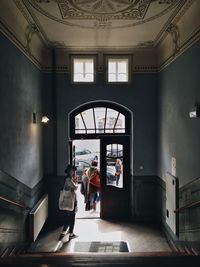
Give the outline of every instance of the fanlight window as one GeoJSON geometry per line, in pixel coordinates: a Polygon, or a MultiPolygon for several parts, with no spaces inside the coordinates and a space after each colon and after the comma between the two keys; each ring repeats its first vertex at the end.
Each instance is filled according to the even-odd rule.
{"type": "Polygon", "coordinates": [[[96,107],[85,110],[75,116],[75,133],[78,134],[102,134],[125,133],[125,116],[121,113],[115,110],[109,108],[103,107],[96,107]]]}

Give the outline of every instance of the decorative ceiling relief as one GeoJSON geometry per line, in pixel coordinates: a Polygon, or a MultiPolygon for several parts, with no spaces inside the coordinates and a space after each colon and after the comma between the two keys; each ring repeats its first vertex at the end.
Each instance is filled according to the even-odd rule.
{"type": "Polygon", "coordinates": [[[49,0],[36,0],[36,2],[41,3],[49,3],[51,1],[49,0]]]}
{"type": "Polygon", "coordinates": [[[134,0],[131,1],[127,0],[84,0],[70,0],[72,1],[64,0],[57,0],[63,19],[93,19],[102,20],[103,18],[110,19],[143,19],[147,10],[148,10],[151,0],[142,1],[134,0]]]}
{"type": "Polygon", "coordinates": [[[36,25],[34,24],[29,24],[26,28],[25,35],[26,41],[26,45],[25,49],[30,55],[31,53],[30,49],[30,45],[32,38],[32,37],[36,32],[40,32],[39,31],[36,25]]]}
{"type": "Polygon", "coordinates": [[[174,47],[174,49],[173,56],[174,56],[178,53],[180,49],[179,44],[179,40],[180,38],[178,29],[177,25],[176,25],[172,23],[171,23],[166,30],[166,32],[170,33],[171,35],[174,47]]]}
{"type": "Polygon", "coordinates": [[[29,4],[42,14],[48,18],[66,25],[71,26],[76,26],[89,29],[100,28],[104,29],[105,28],[117,29],[136,26],[137,25],[145,23],[158,18],[164,15],[170,11],[182,1],[178,0],[28,0],[29,4]]]}

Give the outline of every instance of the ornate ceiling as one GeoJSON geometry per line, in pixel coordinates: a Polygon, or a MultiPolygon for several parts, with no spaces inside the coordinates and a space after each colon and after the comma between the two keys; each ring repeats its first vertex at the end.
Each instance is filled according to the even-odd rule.
{"type": "Polygon", "coordinates": [[[148,22],[161,16],[167,13],[181,2],[180,0],[28,0],[29,4],[36,10],[48,18],[53,20],[70,26],[74,25],[75,26],[92,28],[99,27],[105,28],[106,27],[114,28],[131,27],[135,26],[139,24],[148,22]],[[84,20],[89,22],[86,27],[82,22],[84,20]],[[126,21],[122,26],[121,21],[126,21]]]}
{"type": "Polygon", "coordinates": [[[89,22],[86,27],[90,28],[101,27],[103,28],[108,27],[113,28],[132,27],[142,23],[145,23],[152,20],[157,18],[167,13],[177,5],[181,0],[115,0],[28,0],[31,6],[42,14],[55,21],[68,25],[72,25],[82,27],[86,26],[82,24],[82,20],[85,20],[89,22]],[[121,21],[126,21],[122,26],[121,21]]]}
{"type": "Polygon", "coordinates": [[[84,49],[97,48],[112,48],[120,49],[138,47],[152,47],[156,45],[168,26],[173,20],[187,1],[188,0],[13,0],[17,3],[22,2],[35,24],[38,30],[42,35],[47,45],[51,46],[56,45],[60,47],[73,48],[80,47],[84,49]]]}

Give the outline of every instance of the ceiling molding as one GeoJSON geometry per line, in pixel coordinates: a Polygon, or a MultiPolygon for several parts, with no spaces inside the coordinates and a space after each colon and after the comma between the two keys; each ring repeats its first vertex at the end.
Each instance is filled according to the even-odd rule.
{"type": "Polygon", "coordinates": [[[200,27],[194,32],[193,32],[187,40],[185,40],[179,48],[179,50],[178,52],[174,54],[172,53],[166,58],[165,59],[161,64],[158,64],[158,72],[162,71],[164,69],[174,61],[180,56],[188,49],[197,42],[200,41],[200,27]]]}
{"type": "Polygon", "coordinates": [[[45,32],[40,24],[40,23],[36,17],[32,12],[30,12],[28,4],[27,6],[27,1],[22,0],[14,0],[15,3],[18,8],[29,24],[35,24],[38,30],[38,35],[40,39],[45,46],[48,46],[49,41],[45,33],[45,32]]]}
{"type": "Polygon", "coordinates": [[[199,19],[200,15],[200,1],[196,0],[188,0],[187,3],[181,11],[177,16],[176,20],[172,23],[174,30],[169,27],[166,31],[165,38],[162,39],[156,47],[158,55],[158,69],[161,70],[167,66],[172,62],[179,56],[183,54],[187,49],[200,39],[200,23],[199,19]],[[173,24],[176,22],[178,24],[173,24]]]}
{"type": "MultiPolygon", "coordinates": [[[[133,27],[150,21],[156,19],[161,16],[167,13],[177,5],[182,0],[167,0],[169,1],[159,0],[159,1],[160,6],[164,5],[167,7],[155,14],[146,18],[145,17],[149,8],[154,2],[158,0],[147,0],[143,1],[133,0],[134,1],[126,0],[90,0],[86,1],[70,0],[56,0],[61,14],[61,18],[46,11],[42,6],[44,2],[33,0],[26,1],[35,9],[42,14],[50,19],[65,25],[78,27],[81,28],[94,29],[94,27],[100,28],[99,27],[102,22],[102,28],[105,29],[107,25],[111,29],[120,29],[129,27],[133,27]],[[118,25],[112,26],[113,22],[119,20],[128,21],[128,23],[124,25],[118,25]],[[81,23],[76,22],[82,20],[92,21],[92,24],[86,26],[81,23]],[[129,22],[132,20],[134,22],[129,22]],[[110,21],[110,23],[106,24],[110,21]]],[[[48,3],[53,2],[53,0],[49,0],[48,3]]]]}
{"type": "Polygon", "coordinates": [[[14,45],[28,58],[35,66],[41,70],[43,69],[42,65],[38,59],[32,54],[27,52],[27,51],[26,47],[23,42],[21,42],[12,29],[7,23],[2,20],[0,22],[0,32],[7,37],[9,41],[10,40],[13,45],[14,45]]]}
{"type": "Polygon", "coordinates": [[[154,45],[154,46],[158,46],[164,39],[168,33],[166,31],[167,28],[169,27],[170,23],[177,24],[188,10],[192,4],[195,0],[182,0],[184,1],[180,2],[180,7],[178,11],[178,13],[176,9],[173,14],[169,19],[158,35],[155,40],[154,45]]]}
{"type": "MultiPolygon", "coordinates": [[[[49,40],[46,33],[34,12],[34,9],[53,21],[67,25],[71,27],[78,27],[83,28],[90,29],[94,30],[95,25],[89,26],[84,26],[84,24],[74,24],[74,20],[81,21],[81,15],[76,15],[78,11],[76,12],[77,7],[86,4],[91,8],[95,6],[97,10],[99,5],[104,2],[103,1],[97,0],[80,1],[56,0],[21,0],[25,6],[30,16],[34,21],[38,28],[44,42],[46,46],[50,48],[54,47],[57,48],[61,48],[65,47],[71,51],[70,45],[64,43],[57,40],[49,40]],[[61,15],[65,17],[69,20],[58,18],[47,12],[45,8],[49,4],[54,3],[56,2],[60,10],[61,14],[68,13],[72,15],[61,15]]],[[[174,18],[180,11],[180,10],[185,4],[189,0],[159,0],[161,6],[164,4],[168,6],[168,7],[158,14],[151,17],[145,19],[146,12],[150,5],[158,0],[134,1],[130,4],[130,1],[122,0],[115,1],[113,0],[104,1],[108,4],[107,5],[117,2],[119,6],[122,5],[126,5],[126,8],[122,11],[126,14],[124,20],[128,17],[130,22],[130,16],[126,15],[131,11],[130,6],[133,6],[132,11],[135,15],[136,11],[141,10],[141,18],[133,17],[137,22],[126,24],[128,25],[109,26],[109,30],[114,29],[131,28],[135,26],[140,25],[155,19],[165,14],[174,8],[174,11],[157,35],[154,40],[148,41],[144,41],[140,42],[136,45],[131,45],[126,47],[119,46],[123,49],[141,48],[144,47],[148,48],[151,47],[156,47],[166,34],[165,30],[174,19],[174,18]]],[[[92,21],[99,20],[99,23],[105,23],[111,20],[116,20],[123,17],[120,12],[117,12],[116,8],[117,7],[113,6],[114,12],[106,14],[100,13],[94,13],[94,10],[92,9],[93,14],[85,9],[81,14],[83,13],[83,19],[87,19],[88,21],[92,21]],[[84,15],[88,12],[88,16],[84,15]],[[100,20],[99,15],[101,18],[100,20]]],[[[81,46],[85,51],[89,48],[81,46]]],[[[103,46],[96,47],[94,48],[102,49],[103,46]]],[[[77,45],[76,50],[80,49],[77,45]]],[[[106,27],[102,27],[103,31],[106,27]]],[[[14,1],[19,2],[20,0],[16,0],[14,1]]],[[[118,48],[116,46],[116,51],[118,48]]],[[[192,2],[191,0],[188,2],[192,2]]]]}

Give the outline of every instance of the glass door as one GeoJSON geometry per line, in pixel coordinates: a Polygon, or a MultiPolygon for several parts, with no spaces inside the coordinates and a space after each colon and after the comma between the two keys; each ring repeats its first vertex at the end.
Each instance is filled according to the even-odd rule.
{"type": "Polygon", "coordinates": [[[130,136],[105,136],[101,138],[101,195],[101,212],[100,214],[101,218],[114,218],[125,219],[129,217],[130,211],[130,136]]]}

